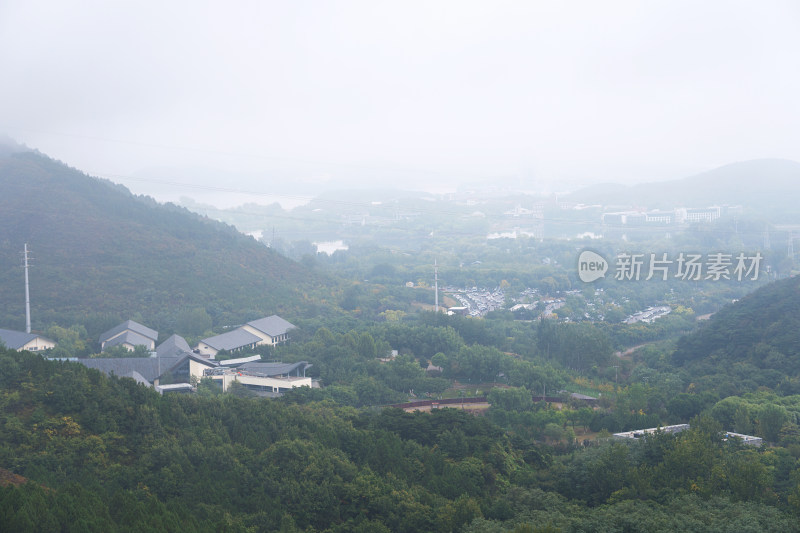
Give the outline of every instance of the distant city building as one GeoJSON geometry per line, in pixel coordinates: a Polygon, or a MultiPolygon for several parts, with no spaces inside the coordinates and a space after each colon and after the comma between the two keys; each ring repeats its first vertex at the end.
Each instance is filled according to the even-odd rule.
{"type": "Polygon", "coordinates": [[[659,306],[657,307],[649,307],[645,310],[630,316],[626,318],[623,322],[627,324],[632,324],[638,322],[650,323],[659,318],[663,317],[671,312],[671,306],[659,306]]]}
{"type": "Polygon", "coordinates": [[[649,226],[666,226],[675,224],[677,220],[675,211],[654,210],[652,211],[627,211],[603,213],[602,218],[602,223],[608,225],[649,226]]]}
{"type": "Polygon", "coordinates": [[[609,225],[625,225],[627,219],[626,212],[611,212],[602,214],[602,223],[609,225]]]}
{"type": "Polygon", "coordinates": [[[722,208],[718,206],[703,208],[686,208],[686,221],[688,222],[713,221],[719,219],[721,215],[722,208]]]}
{"type": "Polygon", "coordinates": [[[661,211],[657,210],[645,213],[645,221],[647,224],[670,225],[675,223],[675,211],[661,211]]]}
{"type": "Polygon", "coordinates": [[[543,218],[543,204],[536,204],[533,209],[522,208],[519,204],[512,209],[503,213],[506,216],[514,217],[516,218],[520,217],[535,218],[543,218]]]}
{"type": "Polygon", "coordinates": [[[670,210],[631,210],[607,212],[602,214],[602,224],[616,226],[668,226],[705,221],[710,222],[718,219],[724,215],[736,214],[741,212],[741,206],[712,206],[701,208],[677,208],[670,210]]]}

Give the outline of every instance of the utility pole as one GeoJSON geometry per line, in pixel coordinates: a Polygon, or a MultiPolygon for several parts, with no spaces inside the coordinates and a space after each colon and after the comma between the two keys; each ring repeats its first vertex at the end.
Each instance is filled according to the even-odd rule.
{"type": "Polygon", "coordinates": [[[24,262],[25,282],[26,316],[26,333],[31,333],[30,303],[29,288],[29,275],[28,270],[29,268],[27,243],[25,243],[24,248],[24,262]]]}

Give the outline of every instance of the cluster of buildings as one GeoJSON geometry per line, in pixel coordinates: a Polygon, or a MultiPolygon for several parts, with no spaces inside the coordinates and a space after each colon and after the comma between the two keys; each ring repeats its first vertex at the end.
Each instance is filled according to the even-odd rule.
{"type": "Polygon", "coordinates": [[[727,214],[738,214],[741,210],[740,206],[712,206],[701,208],[677,208],[669,210],[631,210],[602,213],[602,223],[606,225],[619,226],[668,226],[701,222],[712,222],[727,214]]]}
{"type": "MultiPolygon", "coordinates": [[[[259,346],[274,346],[288,342],[288,332],[296,327],[277,315],[271,315],[248,323],[222,334],[203,339],[198,344],[192,351],[203,356],[213,358],[221,351],[235,352],[255,348],[259,346]]],[[[138,346],[143,346],[151,351],[155,349],[159,333],[132,320],[128,320],[101,334],[99,339],[101,352],[118,345],[132,351],[138,346]]],[[[185,340],[178,336],[172,336],[178,338],[188,347],[185,340]]]]}
{"type": "MultiPolygon", "coordinates": [[[[293,363],[273,363],[261,362],[261,355],[217,361],[216,356],[223,350],[230,353],[252,350],[260,346],[274,346],[288,342],[290,331],[296,327],[276,314],[249,322],[222,334],[203,339],[193,349],[180,335],[173,335],[157,345],[158,332],[132,320],[125,321],[100,335],[99,341],[102,353],[118,346],[133,352],[140,345],[150,352],[150,357],[101,357],[71,360],[110,375],[129,377],[162,393],[192,391],[198,381],[206,377],[225,392],[236,382],[261,396],[277,396],[295,387],[319,385],[305,374],[312,365],[304,361],[293,363]]],[[[35,334],[0,329],[0,340],[6,347],[17,350],[42,351],[55,347],[55,342],[35,334]]]]}
{"type": "Polygon", "coordinates": [[[445,292],[460,302],[460,306],[450,308],[451,314],[457,314],[473,316],[482,316],[489,312],[502,308],[505,303],[505,294],[503,290],[498,288],[494,290],[482,289],[476,288],[460,290],[454,287],[446,287],[445,292]]]}
{"type": "Polygon", "coordinates": [[[223,350],[234,352],[265,345],[274,346],[288,342],[288,332],[296,327],[277,315],[266,317],[252,321],[231,331],[215,336],[201,340],[196,349],[197,353],[211,357],[223,350]]]}
{"type": "Polygon", "coordinates": [[[182,336],[173,335],[157,346],[158,332],[131,320],[126,321],[100,335],[100,344],[103,351],[115,346],[121,346],[131,351],[141,345],[151,351],[151,358],[132,357],[128,358],[96,358],[79,360],[82,364],[109,374],[132,378],[155,388],[161,392],[193,390],[193,384],[204,378],[208,378],[225,392],[236,382],[260,395],[267,396],[279,395],[293,388],[303,386],[314,386],[312,379],[306,376],[306,371],[311,365],[305,361],[291,364],[261,362],[261,355],[217,361],[216,356],[223,351],[231,353],[252,350],[260,346],[276,346],[288,341],[290,331],[296,327],[276,314],[252,321],[222,334],[202,339],[193,350],[182,336]]]}
{"type": "Polygon", "coordinates": [[[650,323],[670,313],[672,308],[669,306],[661,306],[653,307],[651,306],[640,312],[634,314],[626,318],[623,322],[626,324],[631,324],[639,322],[650,323]]]}

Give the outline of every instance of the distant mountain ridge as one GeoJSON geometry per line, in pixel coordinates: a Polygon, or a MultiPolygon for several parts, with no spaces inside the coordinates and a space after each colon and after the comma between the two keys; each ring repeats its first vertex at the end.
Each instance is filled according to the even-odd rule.
{"type": "Polygon", "coordinates": [[[796,209],[796,200],[800,194],[800,163],[783,159],[758,159],[726,165],[710,171],[681,179],[628,186],[616,184],[595,185],[574,192],[564,198],[576,202],[609,205],[633,205],[651,208],[700,207],[711,205],[737,205],[761,211],[796,209]]]}
{"type": "Polygon", "coordinates": [[[136,317],[154,327],[170,329],[170,323],[181,309],[205,308],[216,323],[229,324],[271,314],[295,311],[304,291],[321,282],[321,277],[224,224],[200,216],[170,204],[160,205],[150,198],[133,196],[124,186],[93,178],[35,152],[0,153],[0,303],[0,327],[17,328],[24,326],[24,295],[21,253],[26,242],[32,252],[31,293],[34,329],[53,321],[67,326],[90,314],[117,319],[136,317]]]}

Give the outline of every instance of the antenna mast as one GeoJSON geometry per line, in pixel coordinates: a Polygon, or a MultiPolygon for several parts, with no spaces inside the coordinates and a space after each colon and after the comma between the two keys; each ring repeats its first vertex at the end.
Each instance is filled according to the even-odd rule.
{"type": "Polygon", "coordinates": [[[435,262],[434,266],[435,272],[435,310],[438,314],[439,309],[438,288],[438,267],[436,259],[435,262]]]}
{"type": "Polygon", "coordinates": [[[29,266],[28,259],[28,252],[27,243],[25,243],[24,248],[24,259],[25,281],[25,288],[26,310],[26,333],[31,333],[30,303],[29,288],[29,277],[28,270],[29,266]]]}

